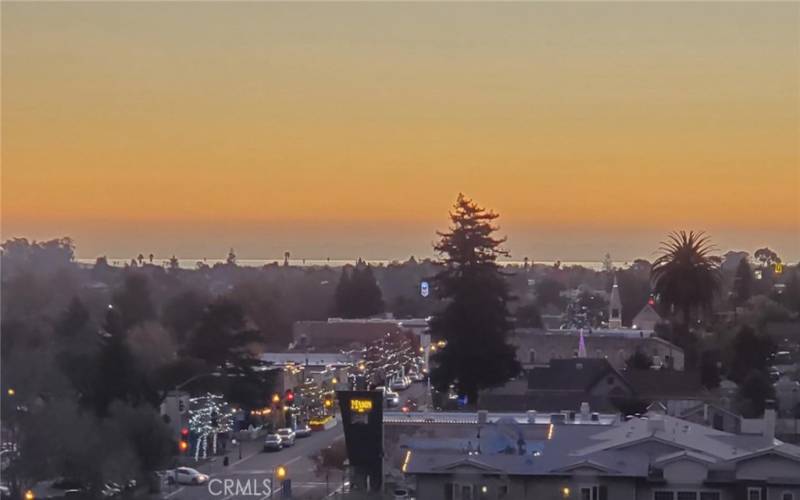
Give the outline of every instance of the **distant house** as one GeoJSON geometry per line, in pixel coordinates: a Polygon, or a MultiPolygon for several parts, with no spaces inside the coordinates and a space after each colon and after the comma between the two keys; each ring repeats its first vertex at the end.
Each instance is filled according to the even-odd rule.
{"type": "Polygon", "coordinates": [[[654,330],[657,324],[663,321],[661,317],[653,307],[650,303],[647,303],[632,320],[632,329],[654,330]]]}
{"type": "Polygon", "coordinates": [[[708,403],[700,403],[683,411],[679,416],[685,420],[723,431],[737,434],[741,432],[741,427],[742,417],[739,415],[721,406],[708,403]]]}
{"type": "Polygon", "coordinates": [[[297,349],[305,349],[327,352],[333,352],[355,348],[361,348],[366,344],[382,338],[387,335],[412,332],[411,328],[404,328],[399,320],[369,319],[362,319],[352,320],[333,318],[326,321],[298,321],[293,324],[293,342],[297,349]]]}
{"type": "Polygon", "coordinates": [[[627,370],[623,372],[625,378],[639,399],[653,403],[658,402],[662,404],[665,409],[666,414],[676,416],[681,415],[684,411],[701,403],[713,399],[713,395],[701,384],[700,376],[698,372],[691,371],[687,372],[681,372],[669,370],[627,370]]]}
{"type": "Polygon", "coordinates": [[[649,409],[668,415],[675,416],[702,403],[714,400],[714,396],[702,386],[698,372],[683,372],[672,370],[618,370],[603,358],[573,358],[561,360],[553,359],[547,367],[537,367],[526,371],[526,378],[513,380],[502,386],[482,391],[479,396],[479,406],[490,411],[524,411],[528,410],[547,411],[575,411],[585,401],[594,409],[604,412],[618,412],[630,406],[640,406],[645,403],[650,405],[649,409]]]}
{"type": "MultiPolygon", "coordinates": [[[[663,339],[652,336],[639,335],[628,328],[627,331],[599,330],[587,331],[584,335],[587,356],[591,358],[604,358],[616,369],[621,370],[625,368],[627,359],[638,350],[649,356],[654,364],[679,371],[684,369],[684,353],[681,348],[663,339]]],[[[579,332],[566,330],[517,329],[509,339],[516,347],[517,360],[527,369],[549,365],[552,360],[569,359],[578,357],[579,332]]]]}
{"type": "Polygon", "coordinates": [[[633,396],[634,391],[621,374],[605,359],[574,358],[572,359],[552,360],[548,366],[535,368],[528,371],[525,378],[512,381],[501,387],[486,390],[481,392],[478,403],[480,408],[489,410],[522,411],[528,410],[547,411],[576,411],[585,402],[594,410],[604,412],[617,412],[613,398],[627,399],[633,396]]]}

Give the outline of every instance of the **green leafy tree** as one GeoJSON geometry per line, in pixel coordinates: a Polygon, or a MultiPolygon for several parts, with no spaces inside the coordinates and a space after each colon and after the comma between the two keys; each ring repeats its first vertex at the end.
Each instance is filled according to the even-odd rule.
{"type": "Polygon", "coordinates": [[[662,303],[681,311],[683,324],[689,326],[693,309],[710,308],[714,297],[720,288],[719,258],[711,255],[713,248],[707,236],[703,233],[679,231],[669,234],[666,241],[661,244],[662,255],[654,262],[651,273],[654,284],[654,289],[662,303]]]}
{"type": "Polygon", "coordinates": [[[493,224],[498,215],[479,206],[460,193],[450,215],[451,225],[448,231],[439,233],[440,241],[433,247],[443,258],[444,269],[434,277],[434,286],[438,297],[445,301],[445,306],[431,321],[431,336],[447,341],[447,345],[433,356],[432,378],[437,390],[444,391],[453,383],[459,395],[466,396],[471,404],[477,404],[477,396],[480,389],[501,384],[520,373],[520,366],[515,357],[515,348],[506,340],[513,325],[508,312],[508,303],[511,298],[506,280],[497,263],[497,257],[509,255],[501,246],[505,240],[493,237],[497,227],[493,224]]]}

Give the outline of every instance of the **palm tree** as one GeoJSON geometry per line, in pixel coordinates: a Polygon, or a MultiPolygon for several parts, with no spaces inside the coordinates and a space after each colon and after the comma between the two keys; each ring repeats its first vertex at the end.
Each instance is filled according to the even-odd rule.
{"type": "Polygon", "coordinates": [[[710,308],[714,295],[720,290],[720,276],[719,267],[721,258],[709,254],[716,249],[710,242],[709,237],[703,232],[693,232],[677,231],[669,234],[666,241],[662,242],[660,248],[662,254],[654,263],[651,270],[651,277],[655,290],[662,302],[682,311],[684,325],[688,326],[693,308],[710,308]]]}

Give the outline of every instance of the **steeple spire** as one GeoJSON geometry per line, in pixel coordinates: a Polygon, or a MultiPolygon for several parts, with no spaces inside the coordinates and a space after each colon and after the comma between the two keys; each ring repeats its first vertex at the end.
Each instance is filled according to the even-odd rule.
{"type": "Polygon", "coordinates": [[[616,273],[615,275],[609,302],[608,327],[613,329],[622,327],[621,318],[622,305],[619,292],[619,288],[616,273]]]}

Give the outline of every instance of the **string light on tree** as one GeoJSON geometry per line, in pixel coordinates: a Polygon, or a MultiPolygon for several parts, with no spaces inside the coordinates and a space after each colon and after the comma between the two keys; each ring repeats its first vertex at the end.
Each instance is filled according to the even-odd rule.
{"type": "Polygon", "coordinates": [[[198,436],[195,448],[195,460],[208,457],[208,440],[211,436],[212,454],[217,455],[217,434],[231,431],[233,426],[233,411],[220,395],[208,393],[204,396],[194,397],[189,400],[189,428],[194,435],[198,436]]]}

